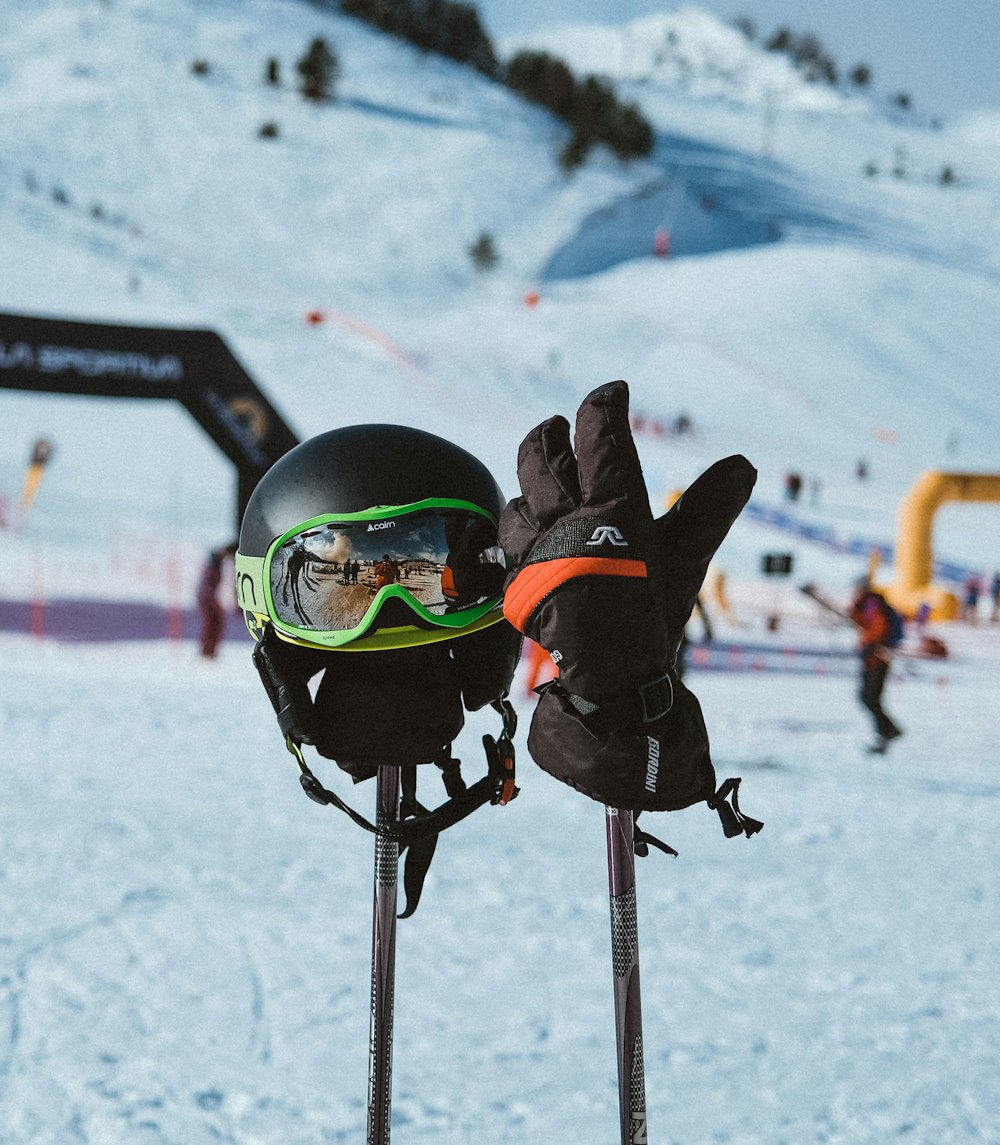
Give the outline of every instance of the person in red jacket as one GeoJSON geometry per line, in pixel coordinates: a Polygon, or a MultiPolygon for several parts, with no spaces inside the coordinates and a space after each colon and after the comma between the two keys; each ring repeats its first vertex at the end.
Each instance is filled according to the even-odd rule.
{"type": "Polygon", "coordinates": [[[375,591],[377,592],[384,587],[397,583],[399,579],[399,565],[386,553],[374,567],[375,579],[375,591]]]}
{"type": "Polygon", "coordinates": [[[890,625],[883,606],[885,601],[880,594],[874,591],[868,580],[859,583],[849,615],[859,629],[859,653],[861,660],[861,688],[859,694],[860,703],[873,715],[877,739],[868,749],[870,753],[884,754],[889,742],[904,733],[885,711],[881,702],[892,659],[892,651],[887,642],[890,635],[890,625]]]}
{"type": "Polygon", "coordinates": [[[225,610],[218,598],[218,592],[221,582],[224,562],[235,554],[237,546],[233,543],[211,551],[202,572],[197,591],[197,601],[201,618],[200,649],[202,657],[210,659],[215,657],[225,626],[225,610]]]}

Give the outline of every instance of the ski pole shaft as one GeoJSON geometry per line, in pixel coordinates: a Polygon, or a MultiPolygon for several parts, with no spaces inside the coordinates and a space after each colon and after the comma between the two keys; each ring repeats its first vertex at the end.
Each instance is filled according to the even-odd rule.
{"type": "Polygon", "coordinates": [[[647,1145],[647,1127],[635,882],[635,862],[633,841],[634,819],[632,812],[610,807],[606,809],[606,821],[614,983],[621,1144],[626,1145],[647,1145]]]}
{"type": "MultiPolygon", "coordinates": [[[[392,1047],[393,1029],[397,887],[399,848],[397,841],[376,834],[375,843],[369,1091],[367,1144],[372,1145],[388,1145],[390,1140],[392,1047]]],[[[380,828],[398,822],[400,802],[399,768],[384,765],[378,770],[376,823],[380,828]]]]}

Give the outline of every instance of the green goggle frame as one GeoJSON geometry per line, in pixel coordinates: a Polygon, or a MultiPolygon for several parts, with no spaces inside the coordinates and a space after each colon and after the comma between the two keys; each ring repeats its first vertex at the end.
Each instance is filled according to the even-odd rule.
{"type": "Polygon", "coordinates": [[[446,498],[430,498],[402,506],[376,506],[360,512],[321,515],[300,523],[274,540],[263,558],[237,552],[235,559],[237,600],[253,637],[259,640],[267,623],[287,642],[325,650],[359,651],[398,648],[448,639],[489,626],[502,619],[502,592],[494,590],[465,602],[453,592],[447,601],[450,572],[443,550],[446,528],[463,536],[483,536],[492,533],[492,542],[464,556],[475,567],[490,564],[502,567],[502,556],[495,540],[496,516],[468,501],[446,498]],[[343,569],[344,561],[318,555],[309,548],[335,550],[344,537],[365,541],[370,552],[385,550],[393,571],[385,574],[382,562],[361,554],[364,564],[352,583],[343,569]],[[415,615],[413,625],[379,626],[367,636],[389,600],[399,600],[415,615]],[[351,606],[331,618],[331,602],[339,591],[351,596],[351,606]],[[310,624],[300,622],[314,607],[327,616],[310,624]],[[440,551],[436,557],[428,553],[429,539],[440,551]]]}

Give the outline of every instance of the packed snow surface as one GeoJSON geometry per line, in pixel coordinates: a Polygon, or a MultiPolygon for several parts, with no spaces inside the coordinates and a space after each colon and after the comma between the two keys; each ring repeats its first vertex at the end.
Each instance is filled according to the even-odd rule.
{"type": "MultiPolygon", "coordinates": [[[[304,797],[242,646],[228,644],[220,661],[199,664],[189,645],[62,646],[4,637],[1,708],[4,730],[3,977],[0,981],[2,1142],[353,1142],[364,1138],[367,1062],[372,837],[304,797]]],[[[639,860],[638,895],[650,1140],[685,1142],[992,1142],[998,1139],[996,811],[1000,788],[994,769],[995,633],[974,632],[956,642],[954,664],[923,664],[891,683],[889,708],[909,732],[883,760],[861,754],[865,730],[850,677],[691,673],[707,714],[719,776],[742,775],[742,806],[767,824],[753,840],[726,840],[707,808],[642,821],[681,853],[639,860]]],[[[596,1145],[613,1139],[617,1110],[603,809],[540,773],[521,751],[522,794],[505,809],[484,809],[443,836],[416,916],[399,924],[393,1126],[400,1141],[521,1142],[543,1138],[596,1145]]],[[[492,719],[474,716],[463,739],[469,774],[478,774],[478,734],[497,732],[492,719]]],[[[329,763],[316,770],[369,814],[375,799],[370,784],[351,792],[329,763]]],[[[427,798],[444,798],[431,778],[427,798]]]]}
{"type": "MultiPolygon", "coordinates": [[[[706,807],[642,821],[681,853],[639,861],[638,901],[650,1140],[735,1145],[972,1145],[1000,1142],[996,704],[1000,624],[935,625],[949,658],[898,657],[886,703],[907,733],[882,759],[864,754],[870,721],[857,702],[852,631],[797,590],[809,580],[842,606],[875,546],[889,554],[876,574],[890,584],[900,501],[926,469],[999,473],[1000,112],[936,124],[882,110],[873,97],[819,88],[690,6],[615,30],[578,26],[534,42],[613,79],[656,126],[650,158],[624,167],[600,149],[569,179],[555,161],[567,129],[487,79],[299,1],[8,0],[0,12],[0,312],[217,330],[301,437],[353,422],[398,422],[441,433],[479,454],[513,496],[518,442],[542,417],[572,415],[593,386],[626,377],[654,508],[720,456],[744,452],[761,473],[753,499],[710,569],[706,602],[721,653],[693,647],[687,680],[704,704],[719,778],[742,776],[741,805],[767,825],[753,840],[726,840],[706,807]],[[295,91],[295,61],[318,34],[335,46],[343,67],[333,103],[308,106],[295,91]],[[475,270],[468,249],[485,231],[501,256],[492,272],[475,270]],[[764,554],[791,553],[791,577],[762,576],[764,554]],[[789,471],[804,478],[800,501],[783,500],[789,471]],[[282,65],[278,88],[263,83],[270,56],[282,65]]],[[[373,843],[342,816],[305,799],[242,638],[204,662],[190,640],[87,644],[0,633],[0,1144],[299,1145],[364,1139],[373,843]]],[[[416,916],[399,925],[393,1124],[399,1142],[608,1142],[615,1134],[617,1095],[603,809],[534,767],[523,743],[532,705],[523,668],[515,681],[521,796],[506,808],[482,810],[443,836],[416,916]]],[[[183,411],[156,404],[0,392],[0,599],[41,610],[56,597],[190,606],[206,551],[233,535],[234,476],[183,411]],[[31,509],[19,507],[29,452],[40,436],[56,448],[31,509]]],[[[998,506],[950,504],[935,519],[934,553],[961,577],[1000,566],[998,506]]],[[[473,777],[494,717],[475,713],[455,746],[473,777]]],[[[370,815],[375,792],[315,760],[321,778],[370,815]]],[[[444,798],[429,774],[421,795],[444,798]]]]}

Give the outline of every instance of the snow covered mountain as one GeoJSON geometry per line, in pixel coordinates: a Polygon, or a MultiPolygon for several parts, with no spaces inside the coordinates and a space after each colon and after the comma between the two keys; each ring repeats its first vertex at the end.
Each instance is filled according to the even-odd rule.
{"type": "MultiPolygon", "coordinates": [[[[993,362],[997,288],[997,125],[981,119],[936,130],[890,122],[863,101],[824,93],[711,17],[692,9],[639,21],[621,33],[624,58],[602,29],[565,30],[556,46],[581,75],[601,61],[657,127],[650,160],[623,166],[601,150],[569,180],[554,161],[566,127],[481,76],[378,34],[356,21],[292,0],[256,0],[251,4],[13,3],[4,6],[0,109],[5,147],[0,163],[0,232],[12,258],[0,280],[0,305],[12,311],[118,321],[209,326],[219,331],[302,436],[359,417],[431,426],[473,443],[510,490],[515,445],[525,427],[613,376],[627,376],[645,418],[665,423],[684,410],[698,427],[698,439],[667,451],[650,442],[651,484],[664,492],[691,479],[709,459],[736,448],[748,453],[762,471],[761,496],[778,496],[784,471],[806,467],[837,500],[851,497],[854,462],[868,455],[885,511],[873,529],[892,532],[896,501],[923,467],[991,467],[998,431],[993,362]],[[327,37],[342,62],[335,103],[310,106],[295,91],[295,63],[315,35],[327,37]],[[467,251],[482,232],[491,235],[500,260],[492,272],[477,272],[467,251]],[[655,62],[670,39],[691,80],[655,62]],[[652,257],[657,231],[669,233],[670,258],[652,257]],[[280,87],[263,82],[271,57],[280,64],[280,87]],[[259,138],[264,123],[277,124],[278,138],[259,138]],[[522,304],[529,289],[542,295],[534,309],[522,304]],[[314,327],[304,317],[316,309],[328,320],[314,327]],[[946,166],[958,183],[939,185],[946,166]]],[[[180,418],[154,429],[145,410],[109,418],[72,404],[3,393],[2,487],[14,496],[33,434],[50,431],[61,447],[49,480],[117,499],[122,485],[136,489],[135,445],[162,477],[153,483],[166,515],[219,536],[227,476],[180,418]]],[[[992,561],[995,533],[967,558],[992,561]]]]}
{"type": "MultiPolygon", "coordinates": [[[[302,0],[5,0],[0,18],[0,312],[216,329],[301,437],[352,421],[396,421],[436,431],[478,452],[513,495],[517,444],[528,429],[616,376],[630,381],[640,451],[655,503],[724,454],[744,452],[761,472],[751,507],[718,554],[733,612],[715,618],[720,636],[774,653],[743,671],[690,671],[707,716],[719,775],[744,775],[746,808],[768,824],[752,841],[724,841],[702,808],[649,824],[682,852],[643,864],[638,888],[652,1141],[967,1145],[998,1140],[995,775],[996,626],[949,628],[950,662],[901,661],[889,698],[908,735],[876,766],[859,751],[867,721],[855,702],[851,638],[795,591],[812,579],[840,598],[866,565],[867,544],[893,543],[898,502],[926,468],[999,471],[1000,112],[935,126],[814,85],[698,9],[684,8],[620,28],[566,27],[530,43],[611,78],[656,127],[653,154],[625,167],[600,148],[568,179],[556,162],[567,128],[496,83],[302,0]],[[322,35],[341,59],[335,101],[313,106],[297,94],[295,62],[322,35]],[[762,553],[792,552],[796,577],[779,584],[760,575],[762,553]],[[500,260],[479,271],[468,249],[488,233],[500,260]],[[806,480],[800,503],[781,505],[788,471],[806,480]],[[795,531],[767,522],[784,507],[795,531]]],[[[304,800],[242,642],[203,664],[188,641],[80,646],[3,633],[0,639],[0,1145],[355,1142],[364,1136],[371,864],[370,839],[304,800]]],[[[534,770],[522,744],[531,702],[519,678],[521,798],[447,832],[416,917],[401,926],[394,1121],[400,1142],[609,1141],[617,1109],[601,809],[534,770]]],[[[180,409],[0,391],[0,599],[103,596],[187,604],[206,550],[232,534],[233,473],[180,409]],[[57,448],[30,513],[17,510],[28,453],[40,435],[57,448]]],[[[956,565],[991,572],[1000,561],[997,507],[957,505],[939,513],[934,548],[956,565]]],[[[458,746],[474,771],[479,736],[498,729],[477,713],[458,746]]]]}

